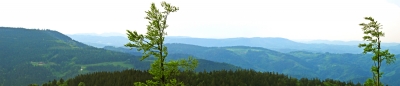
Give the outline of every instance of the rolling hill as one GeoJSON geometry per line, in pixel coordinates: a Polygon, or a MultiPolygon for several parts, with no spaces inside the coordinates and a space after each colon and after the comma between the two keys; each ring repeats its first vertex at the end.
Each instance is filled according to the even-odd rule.
{"type": "MultiPolygon", "coordinates": [[[[369,58],[373,55],[367,54],[368,55],[358,54],[352,54],[348,53],[344,54],[326,53],[318,53],[303,51],[295,51],[288,53],[283,53],[259,47],[238,46],[222,47],[206,47],[194,45],[175,43],[166,44],[166,45],[170,54],[189,54],[201,59],[211,60],[211,61],[227,63],[247,69],[253,69],[257,71],[272,71],[281,73],[286,74],[293,77],[300,78],[304,77],[307,78],[317,78],[324,79],[329,78],[337,80],[359,82],[363,83],[365,80],[371,76],[370,68],[373,62],[369,58]]],[[[400,85],[398,78],[400,74],[396,74],[400,69],[400,65],[385,65],[382,69],[385,73],[382,81],[390,85],[400,85]]],[[[130,50],[128,48],[122,47],[117,48],[117,47],[108,46],[103,49],[129,53],[135,55],[140,55],[140,53],[134,49],[130,50]]],[[[399,63],[398,59],[395,63],[399,63]]]]}
{"type": "MultiPolygon", "coordinates": [[[[145,70],[149,68],[150,61],[139,61],[140,56],[137,56],[119,52],[112,51],[100,48],[96,48],[76,41],[67,36],[56,31],[41,29],[9,28],[11,27],[0,27],[0,86],[22,86],[34,83],[42,83],[59,78],[65,78],[63,79],[74,77],[79,74],[101,71],[118,71],[132,68],[134,69],[145,70]]],[[[204,60],[199,60],[199,67],[195,70],[201,71],[206,70],[210,71],[224,69],[239,69],[239,67],[224,63],[220,63],[204,60]]],[[[174,56],[183,56],[178,54],[177,54],[174,56]]]]}

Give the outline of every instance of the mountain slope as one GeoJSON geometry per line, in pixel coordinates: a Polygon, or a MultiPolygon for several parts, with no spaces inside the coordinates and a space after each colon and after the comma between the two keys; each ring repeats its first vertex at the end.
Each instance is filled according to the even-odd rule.
{"type": "MultiPolygon", "coordinates": [[[[361,54],[343,54],[321,53],[315,53],[300,51],[296,51],[298,52],[292,52],[288,54],[290,54],[306,60],[308,64],[314,64],[318,66],[318,71],[315,72],[321,75],[318,75],[322,78],[328,78],[335,77],[335,79],[345,80],[358,81],[365,81],[366,79],[371,77],[371,73],[370,69],[373,64],[372,60],[371,59],[372,55],[370,54],[365,55],[361,54]]],[[[383,77],[381,81],[387,84],[392,85],[400,85],[400,81],[398,78],[400,74],[395,73],[400,71],[400,66],[400,61],[396,59],[395,63],[390,65],[382,64],[381,70],[384,71],[383,77]]],[[[399,59],[400,53],[395,56],[399,59]]]]}
{"type": "MultiPolygon", "coordinates": [[[[315,70],[317,66],[311,65],[300,59],[291,55],[282,53],[275,51],[269,50],[264,48],[252,47],[241,46],[229,47],[205,47],[193,45],[173,43],[171,44],[166,44],[169,54],[185,54],[192,55],[197,58],[202,59],[218,62],[221,62],[231,64],[247,69],[254,69],[258,71],[273,71],[286,74],[299,78],[306,77],[313,78],[317,76],[311,72],[315,70]],[[285,63],[287,65],[281,65],[285,63]],[[296,71],[298,72],[291,72],[296,71]]],[[[126,48],[117,48],[108,46],[110,47],[105,47],[105,49],[134,54],[140,55],[140,53],[134,49],[130,50],[126,48]]]]}
{"type": "MultiPolygon", "coordinates": [[[[272,71],[281,73],[286,74],[293,77],[300,78],[302,77],[313,78],[317,77],[321,79],[325,79],[328,78],[345,81],[361,82],[362,83],[371,76],[370,68],[373,63],[370,59],[372,55],[368,54],[367,55],[359,54],[352,54],[316,53],[303,51],[299,51],[287,53],[282,53],[275,51],[263,48],[257,47],[237,46],[225,47],[205,47],[194,45],[174,43],[165,45],[168,47],[169,54],[186,54],[193,55],[194,57],[218,62],[222,62],[231,64],[247,69],[253,69],[257,71],[272,71]]],[[[400,65],[393,64],[395,65],[387,65],[381,69],[386,72],[383,76],[382,81],[390,85],[400,85],[398,77],[400,74],[396,74],[400,69],[400,65]]],[[[117,48],[109,46],[104,49],[140,55],[140,52],[138,52],[134,49],[130,50],[126,48],[117,48]]],[[[400,63],[399,59],[396,63],[400,63]]],[[[400,56],[399,54],[396,56],[400,56]]]]}
{"type": "MultiPolygon", "coordinates": [[[[80,74],[98,71],[114,71],[132,68],[142,70],[148,69],[151,61],[139,61],[140,56],[136,56],[124,53],[106,50],[105,49],[92,47],[76,41],[56,31],[48,30],[29,29],[19,28],[0,27],[0,86],[20,86],[27,85],[31,83],[41,83],[58,78],[70,78],[80,74]]],[[[232,69],[237,69],[239,68],[228,64],[212,62],[213,61],[200,60],[199,67],[195,70],[209,70],[232,69]],[[210,68],[210,65],[221,66],[218,68],[210,68]]]]}
{"type": "Polygon", "coordinates": [[[127,59],[138,59],[139,57],[117,52],[114,52],[102,49],[96,48],[91,47],[81,43],[77,42],[66,36],[58,32],[49,30],[38,30],[32,29],[16,28],[0,27],[0,63],[2,71],[0,78],[2,78],[0,84],[7,86],[17,86],[26,85],[30,83],[37,82],[46,82],[46,80],[57,78],[67,78],[72,77],[79,74],[97,71],[96,67],[104,67],[100,70],[110,71],[117,70],[121,70],[129,68],[145,69],[145,66],[140,66],[149,64],[144,62],[139,63],[139,61],[131,62],[127,61],[127,59]],[[135,63],[135,66],[130,64],[135,63]]]}

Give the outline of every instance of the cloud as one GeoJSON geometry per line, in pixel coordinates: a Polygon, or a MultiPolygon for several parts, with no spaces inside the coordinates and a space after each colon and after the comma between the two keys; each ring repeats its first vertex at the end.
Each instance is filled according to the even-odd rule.
{"type": "MultiPolygon", "coordinates": [[[[361,40],[362,34],[361,27],[357,24],[364,22],[363,17],[367,16],[371,16],[383,24],[386,35],[383,41],[400,42],[396,37],[400,37],[399,32],[400,8],[394,4],[384,0],[201,0],[197,1],[181,0],[165,0],[173,5],[180,7],[179,11],[170,15],[168,23],[171,26],[167,29],[168,35],[177,36],[184,36],[214,38],[249,37],[282,37],[292,39],[317,39],[340,40],[361,40]]],[[[144,19],[145,15],[144,11],[148,10],[151,2],[159,4],[161,0],[136,1],[128,0],[117,0],[113,1],[105,0],[71,0],[65,1],[43,0],[17,0],[13,1],[0,1],[0,26],[8,26],[34,28],[43,28],[56,30],[66,34],[77,33],[97,33],[114,32],[125,33],[126,29],[139,31],[144,34],[147,21],[144,19]]]]}

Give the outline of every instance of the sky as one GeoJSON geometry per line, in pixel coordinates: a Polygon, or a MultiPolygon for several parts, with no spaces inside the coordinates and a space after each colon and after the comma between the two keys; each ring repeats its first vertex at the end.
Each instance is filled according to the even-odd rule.
{"type": "MultiPolygon", "coordinates": [[[[396,42],[400,43],[400,16],[400,0],[164,0],[181,9],[169,15],[167,22],[170,26],[166,30],[169,36],[184,36],[204,38],[222,38],[245,37],[281,37],[293,40],[336,40],[349,41],[356,40],[361,41],[363,34],[361,28],[358,24],[365,22],[364,17],[370,16],[374,18],[383,25],[383,31],[387,35],[381,39],[385,42],[396,42]]],[[[94,33],[100,34],[103,33],[118,33],[125,34],[126,30],[137,31],[140,33],[145,33],[148,22],[144,17],[146,16],[145,11],[150,10],[150,5],[153,1],[161,10],[160,2],[163,0],[0,0],[0,26],[11,27],[18,27],[55,30],[65,34],[94,33]]]]}

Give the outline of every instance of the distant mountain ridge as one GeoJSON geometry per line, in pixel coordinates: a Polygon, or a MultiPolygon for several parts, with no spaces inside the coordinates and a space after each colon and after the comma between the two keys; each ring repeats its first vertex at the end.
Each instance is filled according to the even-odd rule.
{"type": "MultiPolygon", "coordinates": [[[[164,43],[179,43],[196,45],[208,47],[216,47],[239,46],[244,46],[261,47],[277,51],[286,53],[294,51],[304,51],[324,53],[326,52],[335,53],[350,53],[357,54],[362,53],[363,50],[356,45],[352,42],[348,44],[340,42],[336,43],[332,43],[330,44],[326,41],[310,43],[302,43],[293,41],[288,39],[276,37],[267,37],[263,38],[259,37],[247,38],[233,38],[219,39],[203,38],[181,37],[167,36],[164,43]]],[[[69,35],[74,39],[81,42],[97,47],[101,48],[105,46],[114,46],[119,47],[129,42],[128,38],[122,37],[111,37],[91,36],[79,35],[69,35]],[[107,41],[112,40],[114,41],[107,41]]],[[[396,46],[396,43],[383,43],[384,46],[383,49],[390,49],[391,53],[400,54],[400,44],[396,46]]]]}
{"type": "Polygon", "coordinates": [[[72,38],[73,38],[73,39],[89,45],[94,46],[92,47],[103,48],[105,46],[122,46],[127,43],[128,43],[129,40],[127,38],[120,36],[105,36],[89,35],[67,35],[72,38]],[[113,41],[110,41],[111,40],[113,41]]]}
{"type": "MultiPolygon", "coordinates": [[[[339,41],[335,40],[337,41],[325,40],[313,40],[309,41],[298,41],[296,42],[311,44],[324,44],[339,45],[357,45],[358,47],[358,44],[363,43],[368,43],[365,41],[339,41]]],[[[396,46],[400,45],[400,43],[392,43],[384,42],[383,41],[382,46],[388,47],[392,46],[396,46]]]]}

